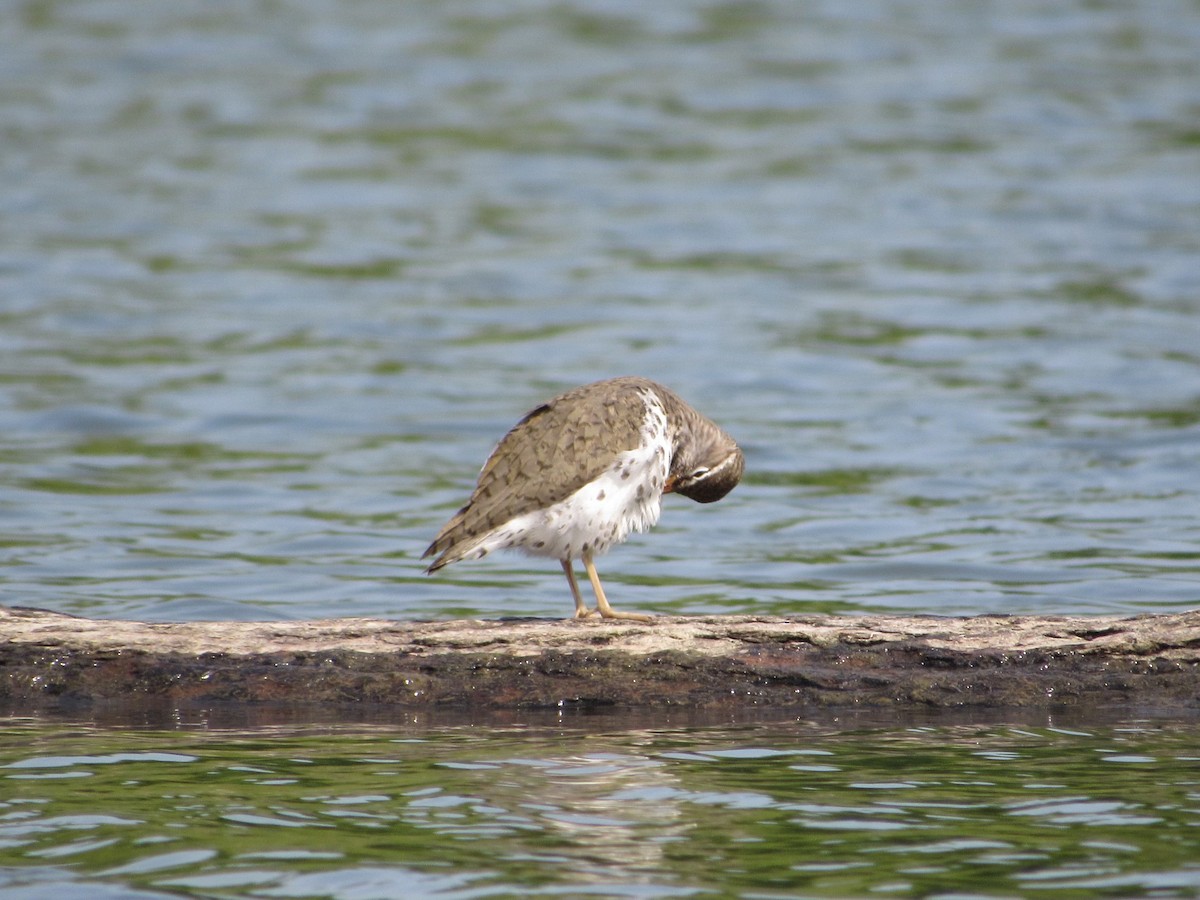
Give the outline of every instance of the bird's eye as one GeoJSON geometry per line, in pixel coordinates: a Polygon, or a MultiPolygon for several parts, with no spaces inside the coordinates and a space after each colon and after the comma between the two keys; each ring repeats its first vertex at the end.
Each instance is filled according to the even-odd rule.
{"type": "Polygon", "coordinates": [[[694,481],[703,477],[710,471],[708,467],[700,466],[693,470],[688,477],[690,481],[694,481]]]}

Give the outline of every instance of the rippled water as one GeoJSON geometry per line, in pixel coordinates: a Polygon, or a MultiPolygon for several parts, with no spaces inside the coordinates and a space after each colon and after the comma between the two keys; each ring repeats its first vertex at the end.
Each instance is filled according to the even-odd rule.
{"type": "Polygon", "coordinates": [[[705,727],[513,723],[506,728],[372,726],[242,731],[96,731],[91,726],[28,727],[16,721],[0,737],[0,892],[6,897],[319,897],[352,900],[398,897],[733,897],[894,896],[1195,897],[1200,891],[1200,734],[1195,723],[1124,722],[1099,726],[915,724],[882,728],[853,721],[705,727]]]}
{"type": "Polygon", "coordinates": [[[853,610],[1090,612],[1185,608],[1200,600],[1200,130],[1200,11],[1194,3],[625,3],[358,2],[67,4],[11,3],[0,27],[0,502],[0,583],[8,600],[108,617],[217,618],[567,614],[571,602],[556,566],[508,556],[423,577],[418,554],[466,493],[490,445],[531,405],[571,384],[630,371],[664,380],[735,433],[748,451],[747,483],[711,509],[670,497],[660,529],[621,548],[601,565],[618,605],[670,612],[853,610]]]}

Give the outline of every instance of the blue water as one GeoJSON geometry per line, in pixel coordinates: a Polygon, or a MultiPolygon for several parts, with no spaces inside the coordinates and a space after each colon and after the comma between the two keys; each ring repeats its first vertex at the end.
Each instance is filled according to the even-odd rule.
{"type": "Polygon", "coordinates": [[[617,605],[661,611],[1129,612],[1194,607],[1200,597],[1200,269],[1199,10],[1189,2],[975,4],[872,3],[637,4],[294,2],[271,8],[232,3],[13,5],[2,29],[0,275],[0,587],[11,601],[100,616],[171,619],[329,616],[567,615],[572,607],[557,566],[505,556],[423,577],[419,552],[466,495],[489,448],[525,410],[567,386],[619,373],[662,379],[733,433],[747,450],[747,482],[711,509],[669,497],[661,525],[600,563],[617,605]]]}

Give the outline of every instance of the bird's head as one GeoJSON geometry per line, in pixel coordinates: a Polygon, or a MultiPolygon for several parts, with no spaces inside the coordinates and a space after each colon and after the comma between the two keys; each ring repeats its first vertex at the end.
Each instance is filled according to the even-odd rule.
{"type": "Polygon", "coordinates": [[[674,492],[700,503],[710,503],[720,500],[738,484],[743,474],[745,464],[742,452],[735,442],[721,430],[714,428],[711,432],[680,441],[673,456],[664,492],[674,492]]]}

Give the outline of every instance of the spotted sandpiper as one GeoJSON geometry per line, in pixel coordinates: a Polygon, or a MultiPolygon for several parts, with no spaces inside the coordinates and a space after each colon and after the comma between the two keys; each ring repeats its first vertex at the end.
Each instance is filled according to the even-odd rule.
{"type": "Polygon", "coordinates": [[[667,388],[649,379],[630,376],[595,382],[565,392],[530,411],[502,438],[485,463],[469,500],[443,527],[422,556],[436,556],[427,573],[459,560],[480,558],[495,550],[512,549],[560,560],[572,591],[577,619],[599,613],[601,617],[652,621],[651,616],[613,610],[604,594],[593,559],[634,532],[649,530],[659,519],[663,493],[677,493],[703,504],[719,500],[737,485],[744,471],[744,455],[730,436],[667,388]],[[581,558],[597,600],[597,610],[589,610],[580,593],[572,564],[581,558]]]}

